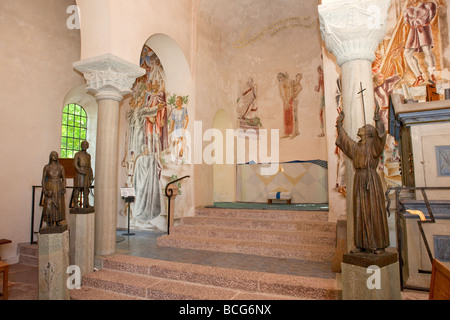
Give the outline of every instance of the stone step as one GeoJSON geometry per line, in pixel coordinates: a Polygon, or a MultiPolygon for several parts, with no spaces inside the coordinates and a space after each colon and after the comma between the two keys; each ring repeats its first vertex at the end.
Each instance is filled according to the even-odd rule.
{"type": "Polygon", "coordinates": [[[237,218],[236,219],[212,217],[196,217],[185,217],[181,219],[180,224],[183,225],[196,225],[209,226],[233,228],[250,230],[251,229],[263,230],[261,229],[272,230],[308,231],[315,232],[327,232],[336,233],[336,223],[324,221],[287,221],[271,219],[259,219],[237,218]]]}
{"type": "Polygon", "coordinates": [[[164,300],[234,300],[317,299],[337,299],[336,280],[314,278],[221,268],[120,255],[114,255],[104,259],[102,270],[90,274],[83,277],[83,285],[81,290],[71,290],[72,299],[96,299],[95,295],[108,296],[109,292],[102,295],[99,290],[104,290],[128,298],[164,300]],[[88,293],[85,297],[84,292],[88,293]]]}
{"type": "Polygon", "coordinates": [[[230,218],[264,219],[289,220],[301,220],[328,221],[328,211],[295,211],[273,210],[259,210],[247,209],[243,210],[215,208],[197,208],[195,211],[195,215],[199,217],[207,217],[230,218]]]}
{"type": "Polygon", "coordinates": [[[25,265],[37,267],[38,265],[38,244],[22,243],[18,245],[19,259],[19,263],[25,265]]]}
{"type": "Polygon", "coordinates": [[[336,238],[335,234],[330,232],[290,231],[268,230],[253,230],[215,227],[192,225],[181,225],[171,229],[171,235],[178,235],[213,238],[253,241],[270,242],[278,242],[300,244],[310,244],[334,246],[336,245],[336,238]]]}
{"type": "Polygon", "coordinates": [[[197,237],[171,234],[160,237],[157,241],[158,246],[167,247],[183,248],[187,249],[237,253],[264,256],[271,257],[297,259],[316,261],[331,261],[335,252],[335,246],[326,246],[302,244],[292,244],[271,242],[251,241],[243,240],[223,239],[203,237],[197,237]]]}

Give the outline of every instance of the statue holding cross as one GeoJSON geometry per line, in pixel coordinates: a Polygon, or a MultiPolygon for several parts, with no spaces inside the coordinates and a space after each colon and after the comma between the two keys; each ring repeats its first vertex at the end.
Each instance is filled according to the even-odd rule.
{"type": "MultiPolygon", "coordinates": [[[[374,116],[375,126],[367,124],[364,110],[364,119],[365,125],[359,129],[357,134],[360,140],[357,142],[351,139],[343,128],[343,123],[345,116],[343,110],[340,114],[337,120],[337,130],[338,136],[336,144],[352,161],[355,171],[353,187],[353,208],[354,230],[355,244],[356,248],[350,252],[354,253],[368,251],[377,254],[383,254],[389,245],[389,236],[387,219],[385,207],[384,189],[379,175],[376,171],[386,143],[386,131],[383,123],[379,115],[380,109],[377,103],[374,116]]],[[[364,102],[364,90],[361,83],[361,91],[357,94],[361,94],[363,101],[363,109],[365,109],[364,102]]]]}

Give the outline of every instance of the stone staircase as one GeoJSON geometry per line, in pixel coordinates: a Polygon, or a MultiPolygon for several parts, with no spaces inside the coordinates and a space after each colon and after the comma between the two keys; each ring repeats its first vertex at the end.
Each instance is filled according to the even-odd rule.
{"type": "Polygon", "coordinates": [[[336,223],[328,222],[328,212],[308,211],[309,212],[295,211],[240,210],[209,208],[201,208],[196,210],[195,216],[182,218],[179,225],[170,230],[170,235],[163,236],[158,239],[158,246],[165,247],[175,247],[189,249],[249,254],[272,257],[318,261],[331,261],[336,249],[336,223]]]}
{"type": "Polygon", "coordinates": [[[104,258],[102,270],[83,276],[81,289],[70,291],[71,300],[316,300],[337,300],[336,279],[322,279],[260,272],[229,269],[136,257],[125,255],[114,255],[104,258]]]}

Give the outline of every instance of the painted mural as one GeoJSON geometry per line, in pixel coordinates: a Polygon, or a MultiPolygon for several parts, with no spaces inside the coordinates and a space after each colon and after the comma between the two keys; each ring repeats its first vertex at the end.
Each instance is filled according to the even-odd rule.
{"type": "Polygon", "coordinates": [[[302,89],[301,81],[303,76],[299,72],[295,77],[295,79],[290,79],[288,72],[282,73],[282,72],[277,75],[279,93],[282,101],[282,107],[283,121],[284,127],[281,136],[282,140],[284,138],[294,139],[296,136],[300,135],[298,113],[299,106],[299,102],[298,97],[302,89]]]}
{"type": "Polygon", "coordinates": [[[163,68],[158,57],[148,46],[144,46],[141,55],[140,66],[146,70],[146,74],[137,80],[134,85],[129,109],[126,116],[128,126],[125,155],[122,165],[126,171],[126,187],[135,189],[135,202],[130,204],[133,225],[137,227],[154,229],[161,222],[156,220],[165,209],[165,201],[163,190],[167,181],[172,177],[177,177],[177,166],[184,163],[186,159],[185,154],[186,142],[185,133],[189,120],[187,108],[188,98],[172,94],[168,99],[165,87],[166,80],[163,68]],[[169,175],[169,179],[164,179],[164,175],[169,175]]]}
{"type": "Polygon", "coordinates": [[[250,132],[247,130],[254,130],[255,136],[256,138],[258,134],[261,126],[262,128],[262,124],[258,114],[258,84],[254,82],[253,78],[250,77],[245,83],[246,84],[239,86],[241,87],[237,101],[237,116],[239,123],[239,128],[247,132],[250,132]]]}
{"type": "MultiPolygon", "coordinates": [[[[372,67],[374,83],[375,98],[381,109],[381,115],[387,129],[388,128],[389,106],[389,96],[394,92],[403,94],[405,98],[412,97],[416,100],[426,101],[426,86],[430,84],[438,87],[442,87],[443,60],[440,36],[440,24],[447,25],[446,21],[441,22],[442,18],[446,20],[446,4],[444,0],[433,1],[411,0],[393,0],[391,7],[388,33],[376,52],[376,58],[372,67]]],[[[401,185],[400,157],[399,146],[392,136],[389,136],[379,169],[383,174],[386,186],[396,186],[401,185]]]]}

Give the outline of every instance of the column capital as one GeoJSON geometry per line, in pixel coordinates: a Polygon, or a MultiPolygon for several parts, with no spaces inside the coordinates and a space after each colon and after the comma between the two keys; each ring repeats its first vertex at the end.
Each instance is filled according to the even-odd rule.
{"type": "Polygon", "coordinates": [[[369,60],[373,62],[375,58],[375,52],[385,35],[387,26],[388,10],[392,0],[331,0],[323,0],[318,9],[319,13],[320,26],[322,37],[325,42],[327,49],[336,56],[338,65],[340,66],[349,61],[361,59],[369,60]]]}
{"type": "Polygon", "coordinates": [[[111,100],[122,101],[123,97],[132,92],[132,87],[136,79],[144,75],[145,71],[144,69],[109,53],[104,55],[79,61],[73,64],[74,69],[82,73],[86,80],[88,90],[95,93],[97,100],[107,99],[111,100]]]}

